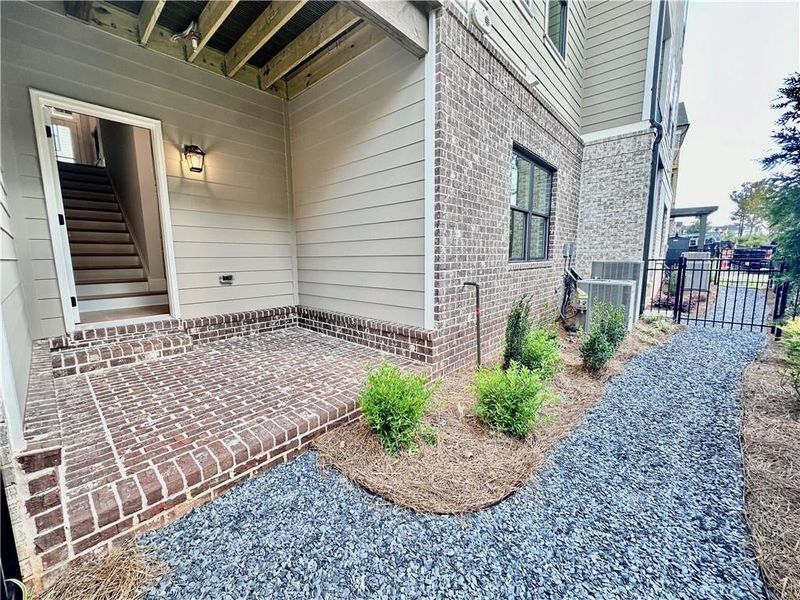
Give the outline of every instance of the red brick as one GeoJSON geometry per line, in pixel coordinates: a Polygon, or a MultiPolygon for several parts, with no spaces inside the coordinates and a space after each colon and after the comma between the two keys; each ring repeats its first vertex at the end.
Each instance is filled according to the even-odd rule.
{"type": "Polygon", "coordinates": [[[65,545],[54,549],[42,555],[41,559],[44,570],[48,570],[66,561],[69,555],[68,547],[65,545]]]}
{"type": "Polygon", "coordinates": [[[105,486],[91,493],[91,498],[94,510],[97,517],[97,521],[98,527],[102,527],[110,523],[113,523],[121,518],[120,508],[111,486],[105,486]]]}
{"type": "Polygon", "coordinates": [[[128,516],[140,510],[143,505],[142,494],[134,478],[130,477],[115,484],[117,493],[122,504],[121,508],[123,516],[128,516]]]}
{"type": "Polygon", "coordinates": [[[34,517],[60,504],[60,496],[58,490],[51,490],[51,491],[29,498],[26,502],[26,509],[30,515],[34,517]]]}
{"type": "Polygon", "coordinates": [[[64,524],[64,515],[61,507],[60,506],[35,517],[35,525],[38,532],[43,532],[64,524]]]}
{"type": "Polygon", "coordinates": [[[37,553],[40,554],[52,548],[57,545],[62,544],[66,541],[65,529],[62,526],[49,532],[39,535],[34,539],[34,543],[37,553]]]}
{"type": "Polygon", "coordinates": [[[54,473],[49,473],[33,478],[28,481],[28,485],[29,493],[32,495],[38,494],[54,488],[58,485],[56,474],[54,473]]]}
{"type": "Polygon", "coordinates": [[[147,504],[151,505],[163,499],[163,490],[162,485],[155,471],[151,468],[137,474],[137,477],[142,490],[147,500],[147,504]]]}
{"type": "Polygon", "coordinates": [[[71,538],[75,540],[90,534],[95,528],[94,519],[92,510],[88,495],[85,495],[69,502],[68,507],[68,517],[69,521],[71,538]]]}

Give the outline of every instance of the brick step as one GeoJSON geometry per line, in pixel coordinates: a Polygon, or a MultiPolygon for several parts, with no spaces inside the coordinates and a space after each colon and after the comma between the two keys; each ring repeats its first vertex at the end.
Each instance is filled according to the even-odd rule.
{"type": "Polygon", "coordinates": [[[112,338],[107,338],[105,343],[99,343],[89,346],[64,348],[53,351],[51,357],[54,377],[62,377],[150,360],[183,353],[191,350],[193,346],[192,337],[184,333],[169,333],[158,335],[155,331],[149,336],[116,341],[112,338]]]}

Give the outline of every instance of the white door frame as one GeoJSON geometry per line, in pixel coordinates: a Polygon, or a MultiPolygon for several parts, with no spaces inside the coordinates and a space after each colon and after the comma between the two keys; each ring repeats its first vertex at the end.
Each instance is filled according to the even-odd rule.
{"type": "Polygon", "coordinates": [[[46,134],[46,126],[49,121],[48,107],[54,107],[103,119],[143,128],[150,131],[158,199],[170,314],[175,318],[180,318],[180,310],[167,178],[163,139],[160,120],[149,118],[81,101],[31,88],[30,92],[38,153],[47,210],[49,227],[66,331],[75,331],[77,320],[69,297],[76,295],[70,253],[65,226],[60,225],[59,216],[62,212],[63,204],[56,160],[52,146],[46,134]]]}

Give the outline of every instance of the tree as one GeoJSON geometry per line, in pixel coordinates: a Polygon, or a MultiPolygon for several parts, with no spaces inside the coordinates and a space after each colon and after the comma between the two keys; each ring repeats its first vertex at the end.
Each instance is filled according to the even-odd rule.
{"type": "Polygon", "coordinates": [[[738,208],[730,215],[733,221],[739,223],[739,232],[738,237],[742,237],[746,233],[751,236],[767,223],[766,204],[767,199],[771,192],[771,186],[768,180],[743,183],[739,189],[731,192],[730,198],[738,208]]]}
{"type": "Polygon", "coordinates": [[[800,283],[800,72],[795,72],[787,77],[779,91],[779,97],[773,105],[774,109],[783,111],[776,123],[778,127],[772,136],[778,146],[778,150],[763,160],[763,168],[774,171],[770,181],[771,193],[765,206],[769,221],[772,236],[778,244],[778,254],[788,269],[787,276],[790,280],[800,283]]]}
{"type": "Polygon", "coordinates": [[[684,235],[695,235],[699,234],[700,226],[699,220],[695,219],[688,225],[684,227],[683,232],[684,235]]]}

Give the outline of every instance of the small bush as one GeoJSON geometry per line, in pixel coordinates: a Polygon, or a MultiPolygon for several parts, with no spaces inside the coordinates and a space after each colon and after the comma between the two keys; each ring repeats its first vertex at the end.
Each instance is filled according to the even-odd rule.
{"type": "Polygon", "coordinates": [[[510,365],[512,361],[520,362],[524,353],[525,345],[530,329],[530,315],[531,303],[530,299],[527,295],[523,295],[514,303],[507,319],[503,360],[503,368],[507,369],[510,365]]]}
{"type": "Polygon", "coordinates": [[[619,306],[615,306],[605,303],[599,303],[593,318],[593,327],[597,327],[600,331],[612,345],[616,349],[628,334],[628,320],[623,308],[619,306]]]}
{"type": "MultiPolygon", "coordinates": [[[[384,362],[376,369],[369,371],[365,385],[361,392],[360,407],[368,426],[377,434],[385,451],[392,454],[402,450],[416,451],[417,447],[417,438],[421,431],[421,422],[435,389],[423,375],[402,373],[399,368],[384,362]]],[[[426,438],[432,437],[426,432],[426,438]]]]}
{"type": "Polygon", "coordinates": [[[781,343],[787,353],[788,366],[786,374],[790,385],[800,399],[800,317],[796,317],[782,328],[782,332],[781,343]]]}
{"type": "Polygon", "coordinates": [[[477,400],[475,411],[477,415],[485,424],[506,434],[522,439],[526,437],[536,422],[539,409],[549,397],[549,393],[539,374],[514,361],[505,371],[497,367],[479,370],[475,375],[474,388],[477,400]]]}
{"type": "Polygon", "coordinates": [[[549,381],[562,369],[563,363],[559,354],[557,342],[552,332],[538,327],[530,332],[526,341],[521,361],[522,365],[534,371],[538,372],[542,379],[549,381]]]}
{"type": "Polygon", "coordinates": [[[663,315],[652,314],[650,315],[644,315],[641,320],[651,329],[663,333],[668,333],[672,328],[672,321],[663,315]]]}
{"type": "Polygon", "coordinates": [[[603,330],[595,325],[588,334],[584,335],[579,351],[584,365],[587,370],[594,372],[598,371],[603,368],[608,361],[615,355],[616,348],[607,337],[603,330]]]}

